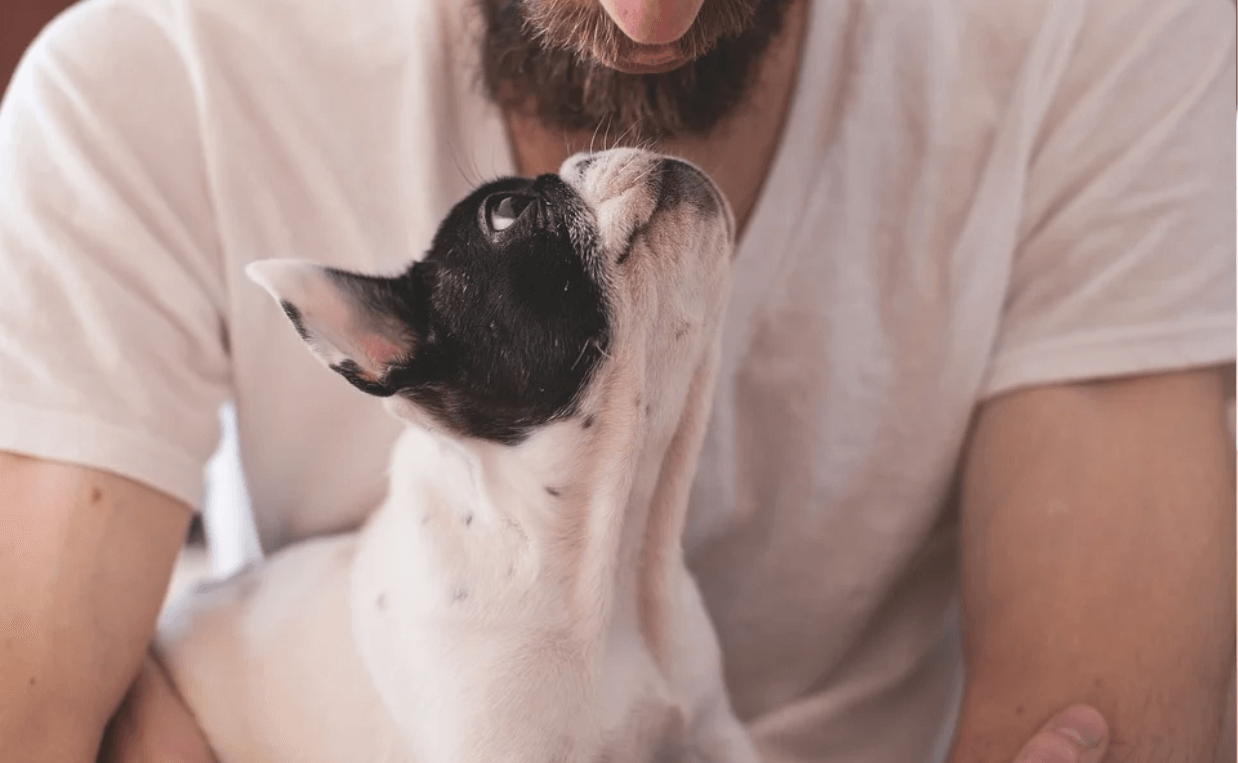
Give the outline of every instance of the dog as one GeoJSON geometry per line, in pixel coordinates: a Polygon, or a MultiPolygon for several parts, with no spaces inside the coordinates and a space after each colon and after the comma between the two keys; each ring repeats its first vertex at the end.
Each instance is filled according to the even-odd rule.
{"type": "Polygon", "coordinates": [[[276,300],[311,351],[327,366],[408,424],[393,449],[388,496],[358,533],[304,541],[223,582],[202,584],[174,605],[159,626],[155,651],[222,763],[293,761],[300,763],[757,763],[756,750],[730,708],[717,639],[680,547],[688,496],[710,409],[734,250],[735,220],[720,190],[702,171],[683,161],[631,148],[571,156],[556,174],[488,182],[450,210],[425,257],[396,277],[360,275],[293,260],[256,261],[246,272],[276,300]]]}

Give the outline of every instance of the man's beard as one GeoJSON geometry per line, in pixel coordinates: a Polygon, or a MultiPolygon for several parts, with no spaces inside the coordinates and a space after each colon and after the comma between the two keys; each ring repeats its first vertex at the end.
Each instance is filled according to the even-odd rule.
{"type": "Polygon", "coordinates": [[[676,44],[689,64],[661,74],[625,74],[597,63],[597,59],[617,61],[635,46],[594,0],[479,0],[486,34],[482,44],[483,80],[490,97],[502,108],[534,117],[547,128],[572,132],[590,132],[632,143],[653,143],[667,139],[706,136],[745,100],[765,51],[781,29],[784,10],[791,0],[707,0],[691,29],[676,44]]]}

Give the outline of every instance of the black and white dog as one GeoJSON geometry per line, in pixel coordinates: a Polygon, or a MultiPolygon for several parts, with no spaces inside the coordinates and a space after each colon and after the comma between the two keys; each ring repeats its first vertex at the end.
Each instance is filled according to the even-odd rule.
{"type": "Polygon", "coordinates": [[[735,221],[714,182],[688,163],[632,149],[569,158],[558,175],[493,181],[453,207],[426,257],[395,278],[371,277],[283,259],[254,263],[247,272],[273,295],[315,355],[362,391],[385,398],[391,412],[410,424],[394,449],[388,497],[359,533],[304,542],[221,584],[201,586],[179,602],[161,626],[155,649],[223,763],[294,761],[298,763],[756,763],[756,752],[730,707],[723,683],[717,640],[679,546],[688,496],[710,408],[722,317],[730,285],[735,221]]]}

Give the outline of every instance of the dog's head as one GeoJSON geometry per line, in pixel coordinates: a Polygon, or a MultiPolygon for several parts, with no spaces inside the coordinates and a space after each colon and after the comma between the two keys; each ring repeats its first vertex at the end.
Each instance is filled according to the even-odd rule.
{"type": "Polygon", "coordinates": [[[690,164],[647,152],[623,149],[571,157],[556,175],[502,179],[484,185],[454,207],[439,228],[427,257],[392,277],[357,274],[294,260],[268,260],[250,264],[247,273],[273,296],[316,356],[363,392],[396,400],[398,415],[456,435],[510,444],[519,443],[539,427],[579,413],[607,362],[636,363],[652,385],[691,367],[715,335],[728,284],[735,223],[715,183],[690,164]]]}

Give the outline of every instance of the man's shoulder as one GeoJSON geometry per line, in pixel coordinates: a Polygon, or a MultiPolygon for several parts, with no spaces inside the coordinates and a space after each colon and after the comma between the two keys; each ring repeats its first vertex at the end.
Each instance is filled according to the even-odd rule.
{"type": "MultiPolygon", "coordinates": [[[[1052,62],[1072,57],[1101,58],[1148,44],[1157,31],[1188,18],[1206,15],[1233,17],[1233,5],[1222,2],[1210,5],[1189,0],[1021,0],[1017,2],[994,2],[990,0],[945,0],[927,3],[916,0],[847,0],[843,2],[816,2],[813,11],[823,23],[814,24],[821,44],[835,44],[834,57],[869,52],[868,59],[857,62],[863,65],[900,65],[915,62],[954,66],[955,73],[976,75],[991,80],[1013,80],[1022,75],[1052,76],[1052,62]]],[[[925,76],[934,72],[902,70],[901,74],[925,76]]]]}
{"type": "Polygon", "coordinates": [[[84,0],[50,24],[30,49],[13,82],[24,94],[22,108],[39,109],[49,100],[79,103],[50,117],[78,128],[108,131],[130,146],[150,141],[177,142],[182,152],[207,155],[206,160],[250,164],[255,152],[290,149],[310,140],[321,153],[354,168],[356,152],[388,150],[391,127],[408,118],[409,103],[432,111],[460,100],[450,92],[469,86],[456,61],[470,48],[455,43],[468,32],[468,6],[445,0],[84,0]],[[171,123],[179,123],[180,135],[169,134],[171,123]]]}
{"type": "MultiPolygon", "coordinates": [[[[945,0],[927,3],[910,0],[847,0],[815,3],[812,41],[803,74],[816,80],[811,91],[822,105],[806,112],[827,126],[852,117],[865,126],[870,140],[883,139],[904,148],[915,146],[953,150],[980,142],[996,142],[1001,150],[1029,151],[1045,133],[1071,114],[1095,120],[1118,105],[1147,113],[1167,110],[1181,93],[1204,85],[1218,62],[1228,54],[1232,71],[1235,7],[1229,2],[1202,3],[1191,0],[1023,0],[1011,3],[988,0],[945,0]],[[1002,130],[1011,133],[1008,140],[996,141],[1002,130]]],[[[1112,140],[1108,126],[1091,134],[1092,144],[1112,140]]]]}
{"type": "MultiPolygon", "coordinates": [[[[1050,39],[1066,40],[1072,22],[1053,0],[1022,0],[1013,3],[984,0],[943,0],[935,3],[916,0],[845,0],[844,2],[814,2],[811,40],[802,74],[823,80],[822,94],[831,92],[830,86],[852,93],[851,101],[880,102],[887,112],[896,103],[899,111],[922,114],[944,101],[963,103],[962,114],[953,102],[947,109],[961,118],[995,119],[1008,106],[1017,82],[1025,75],[1037,48],[1050,39]],[[860,95],[867,90],[872,97],[860,95]]],[[[1076,0],[1076,6],[1090,1],[1076,0]]]]}
{"type": "Polygon", "coordinates": [[[446,38],[458,33],[460,10],[445,0],[360,0],[344,3],[333,0],[83,0],[53,21],[32,47],[31,59],[50,53],[58,59],[81,59],[89,54],[96,67],[105,69],[135,61],[167,66],[166,56],[173,55],[195,83],[209,82],[218,71],[231,82],[270,73],[289,87],[329,83],[313,76],[352,69],[382,68],[403,60],[422,46],[447,44],[446,38]]]}

